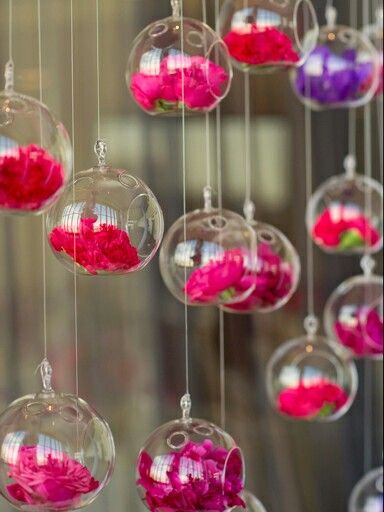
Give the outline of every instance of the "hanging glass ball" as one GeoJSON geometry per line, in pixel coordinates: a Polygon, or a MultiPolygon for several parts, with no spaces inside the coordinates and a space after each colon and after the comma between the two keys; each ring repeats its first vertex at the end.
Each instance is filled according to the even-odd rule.
{"type": "Polygon", "coordinates": [[[195,210],[178,219],[171,227],[165,236],[160,253],[160,269],[163,280],[169,290],[177,299],[190,305],[203,305],[232,303],[246,299],[253,292],[254,284],[248,282],[256,263],[255,254],[255,239],[254,232],[240,215],[228,210],[211,208],[195,210]]]}
{"type": "Polygon", "coordinates": [[[102,163],[95,167],[77,174],[75,182],[67,187],[59,202],[47,214],[47,234],[52,251],[61,263],[72,272],[89,275],[125,274],[143,269],[156,254],[162,239],[163,231],[163,217],[161,209],[155,197],[146,184],[123,169],[116,169],[102,163]]]}
{"type": "MultiPolygon", "coordinates": [[[[369,102],[377,90],[379,77],[379,64],[376,50],[364,34],[350,27],[336,25],[333,18],[330,23],[320,29],[319,37],[316,48],[312,50],[307,60],[300,65],[292,74],[292,82],[295,93],[302,102],[315,110],[320,110],[334,108],[348,108],[359,107],[369,102]]],[[[331,17],[335,16],[333,8],[331,8],[331,17]]]]}
{"type": "Polygon", "coordinates": [[[312,4],[309,0],[265,0],[226,0],[222,8],[220,16],[220,32],[232,58],[234,65],[242,71],[254,73],[267,73],[291,68],[303,62],[316,43],[318,32],[318,27],[316,14],[312,4]],[[308,21],[308,31],[304,30],[304,18],[308,21]]]}
{"type": "Polygon", "coordinates": [[[354,356],[360,357],[383,358],[383,278],[375,275],[360,275],[345,280],[332,294],[326,304],[324,312],[324,325],[328,336],[333,338],[351,351],[354,356]]]}
{"type": "Polygon", "coordinates": [[[262,503],[252,494],[248,491],[244,491],[242,497],[245,503],[245,508],[241,507],[237,507],[232,511],[235,512],[266,512],[266,510],[262,503]]]}
{"type": "Polygon", "coordinates": [[[308,231],[316,245],[328,253],[347,254],[362,254],[367,251],[373,253],[381,249],[383,242],[383,224],[382,220],[383,198],[383,190],[381,185],[376,181],[362,175],[345,173],[330,178],[317,189],[308,203],[306,218],[308,231]]]}
{"type": "Polygon", "coordinates": [[[350,498],[348,512],[383,512],[384,508],[383,501],[383,467],[381,467],[371,471],[358,482],[354,488],[350,498]]]}
{"type": "Polygon", "coordinates": [[[297,288],[299,282],[301,269],[299,257],[296,250],[284,234],[273,226],[263,223],[253,221],[251,225],[255,233],[256,241],[255,255],[256,261],[255,271],[248,277],[241,280],[235,288],[245,292],[253,287],[252,293],[242,301],[233,304],[229,303],[222,307],[225,311],[235,313],[244,313],[257,312],[266,313],[279,309],[287,303],[297,288]]]}
{"type": "Polygon", "coordinates": [[[136,38],[130,50],[126,73],[126,82],[133,99],[146,113],[159,116],[170,115],[180,115],[184,110],[185,114],[211,112],[229,92],[232,78],[232,67],[226,46],[216,33],[210,27],[198,20],[180,17],[180,13],[176,7],[173,16],[155,22],[146,27],[136,38]]]}
{"type": "Polygon", "coordinates": [[[63,125],[55,120],[48,108],[34,98],[22,95],[11,90],[0,92],[0,213],[7,214],[39,214],[47,210],[59,197],[70,177],[72,168],[72,151],[68,135],[63,125]]]}
{"type": "Polygon", "coordinates": [[[291,419],[314,422],[327,422],[337,420],[349,410],[354,400],[357,390],[358,381],[356,368],[349,354],[339,345],[320,336],[305,335],[305,336],[286,342],[275,351],[267,366],[267,387],[269,398],[274,409],[282,415],[291,419]]]}
{"type": "Polygon", "coordinates": [[[244,468],[242,454],[231,436],[215,425],[204,420],[190,419],[181,419],[167,423],[159,428],[148,438],[140,452],[137,463],[137,486],[140,497],[146,506],[153,512],[178,512],[185,509],[187,503],[189,512],[207,512],[211,511],[222,512],[230,510],[236,506],[243,506],[242,494],[244,483],[244,468]]]}
{"type": "Polygon", "coordinates": [[[26,512],[47,511],[47,512],[76,510],[91,504],[108,484],[114,468],[115,456],[114,441],[107,423],[82,399],[70,394],[57,394],[53,390],[44,390],[37,394],[25,396],[12,403],[0,416],[0,493],[13,507],[26,512]]]}

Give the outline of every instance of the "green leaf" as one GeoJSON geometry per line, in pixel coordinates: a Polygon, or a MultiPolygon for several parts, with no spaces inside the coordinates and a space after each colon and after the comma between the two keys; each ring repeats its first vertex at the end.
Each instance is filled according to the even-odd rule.
{"type": "Polygon", "coordinates": [[[171,102],[161,99],[160,99],[156,101],[156,110],[166,112],[168,112],[176,110],[178,107],[177,102],[171,102]]]}
{"type": "Polygon", "coordinates": [[[234,288],[232,287],[225,290],[219,295],[220,299],[224,300],[225,301],[229,300],[234,297],[236,293],[234,288]]]}
{"type": "Polygon", "coordinates": [[[351,229],[346,231],[345,231],[341,237],[341,241],[339,245],[339,249],[342,250],[352,249],[353,248],[365,246],[364,239],[361,235],[360,232],[355,229],[351,229]]]}
{"type": "Polygon", "coordinates": [[[320,410],[317,416],[319,418],[327,417],[334,413],[335,409],[335,404],[331,403],[325,403],[324,406],[320,410]]]}

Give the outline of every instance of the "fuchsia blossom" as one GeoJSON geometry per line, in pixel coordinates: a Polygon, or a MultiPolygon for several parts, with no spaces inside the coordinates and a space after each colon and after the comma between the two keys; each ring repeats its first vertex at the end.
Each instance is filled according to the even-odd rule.
{"type": "Polygon", "coordinates": [[[172,452],[152,458],[146,451],[141,452],[138,463],[138,478],[137,483],[145,492],[145,500],[151,512],[197,512],[201,511],[212,512],[222,512],[237,507],[245,508],[245,504],[240,496],[243,490],[242,467],[242,459],[238,456],[231,456],[231,452],[222,447],[217,447],[210,440],[206,440],[201,443],[188,442],[181,450],[172,452]]]}
{"type": "Polygon", "coordinates": [[[383,319],[376,310],[364,307],[355,310],[353,315],[343,318],[343,315],[339,315],[339,319],[334,325],[334,331],[341,343],[352,351],[357,357],[372,356],[383,354],[383,319]]]}
{"type": "Polygon", "coordinates": [[[360,209],[354,206],[344,205],[337,203],[333,203],[318,216],[312,229],[312,235],[316,243],[325,248],[340,250],[348,250],[366,246],[373,247],[380,241],[380,234],[373,225],[370,219],[365,216],[360,209]]]}
{"type": "Polygon", "coordinates": [[[62,452],[57,454],[53,451],[47,454],[43,448],[44,459],[40,461],[39,446],[22,446],[17,453],[17,458],[15,462],[9,463],[9,471],[8,475],[15,483],[7,485],[7,490],[11,498],[19,502],[37,506],[54,506],[59,504],[75,506],[83,494],[87,494],[97,490],[100,484],[92,476],[88,469],[80,463],[62,452]]]}
{"type": "Polygon", "coordinates": [[[301,381],[297,386],[285,388],[279,395],[277,399],[277,406],[279,411],[285,415],[297,418],[308,419],[319,417],[325,417],[333,414],[340,410],[348,402],[348,396],[341,386],[326,379],[319,379],[312,382],[301,381]]]}
{"type": "Polygon", "coordinates": [[[12,149],[0,155],[0,208],[34,211],[44,207],[64,185],[64,171],[62,165],[52,157],[49,153],[39,146],[31,144],[25,147],[20,147],[12,149]]]}
{"type": "Polygon", "coordinates": [[[170,112],[181,109],[183,102],[188,110],[208,111],[215,107],[222,95],[222,88],[230,78],[224,68],[203,57],[197,56],[184,56],[178,55],[165,57],[161,62],[158,74],[152,74],[141,71],[133,74],[131,78],[130,89],[134,98],[142,108],[149,111],[170,112]]]}
{"type": "Polygon", "coordinates": [[[49,239],[52,246],[55,251],[59,252],[63,251],[91,274],[96,274],[99,272],[118,272],[127,271],[139,264],[140,262],[137,250],[131,243],[127,233],[113,225],[105,224],[96,225],[96,218],[82,218],[80,221],[80,227],[79,231],[75,233],[67,231],[60,227],[54,228],[49,235],[49,239]]]}

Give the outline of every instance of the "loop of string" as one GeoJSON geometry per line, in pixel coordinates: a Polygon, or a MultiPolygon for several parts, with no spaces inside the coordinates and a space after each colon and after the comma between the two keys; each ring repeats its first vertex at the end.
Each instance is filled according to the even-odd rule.
{"type": "Polygon", "coordinates": [[[96,22],[96,63],[97,85],[97,139],[100,140],[100,124],[101,126],[100,117],[100,62],[99,39],[99,0],[95,0],[96,22]]]}

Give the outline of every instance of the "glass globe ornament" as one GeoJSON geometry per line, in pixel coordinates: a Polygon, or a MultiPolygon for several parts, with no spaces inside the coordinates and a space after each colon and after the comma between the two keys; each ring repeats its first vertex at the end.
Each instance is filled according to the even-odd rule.
{"type": "Polygon", "coordinates": [[[47,234],[52,251],[61,263],[70,271],[86,275],[104,275],[127,274],[144,268],[156,254],[163,236],[163,213],[152,191],[139,179],[131,175],[127,171],[110,167],[105,162],[106,144],[100,140],[96,142],[95,149],[99,159],[99,164],[91,169],[78,173],[74,183],[68,186],[61,198],[50,211],[47,216],[47,234]]]}
{"type": "Polygon", "coordinates": [[[199,20],[181,17],[179,0],[172,0],[173,16],[155,22],[146,27],[135,39],[130,49],[126,73],[126,83],[134,101],[148,114],[158,116],[180,115],[183,111],[187,114],[211,112],[229,92],[232,79],[232,67],[226,46],[214,30],[199,20]]]}
{"type": "Polygon", "coordinates": [[[242,497],[245,503],[245,508],[243,507],[237,507],[232,511],[235,512],[266,512],[266,510],[262,503],[251,493],[248,491],[244,491],[242,497]]]}
{"type": "Polygon", "coordinates": [[[350,498],[348,512],[383,512],[384,508],[383,495],[383,467],[380,467],[369,472],[357,483],[353,490],[350,498]]]}
{"type": "Polygon", "coordinates": [[[178,219],[170,228],[166,234],[160,252],[160,269],[163,280],[170,292],[180,301],[192,305],[215,305],[238,302],[246,299],[252,292],[254,288],[254,283],[249,281],[256,266],[254,232],[241,216],[229,210],[213,208],[206,204],[205,208],[190,212],[178,219]]]}
{"type": "Polygon", "coordinates": [[[348,279],[339,285],[329,298],[324,309],[324,326],[327,334],[349,350],[356,357],[364,357],[380,359],[383,357],[383,277],[370,273],[366,273],[348,279]]]}
{"type": "Polygon", "coordinates": [[[312,4],[309,0],[247,0],[226,0],[223,5],[220,16],[220,33],[227,46],[234,65],[239,69],[245,72],[258,73],[268,73],[281,70],[286,70],[299,65],[304,62],[307,56],[315,46],[318,34],[318,26],[316,13],[312,4]]]}
{"type": "Polygon", "coordinates": [[[25,512],[45,511],[49,512],[78,510],[92,503],[109,482],[114,468],[115,452],[113,437],[105,420],[83,400],[74,395],[57,393],[51,387],[52,370],[47,360],[43,360],[41,367],[43,382],[42,392],[20,398],[7,407],[0,417],[0,494],[14,507],[25,512]]]}
{"type": "Polygon", "coordinates": [[[0,93],[0,213],[7,214],[39,214],[47,210],[59,197],[70,177],[72,168],[72,150],[68,135],[63,125],[56,120],[46,106],[34,98],[17,93],[13,88],[13,63],[9,62],[6,68],[6,83],[5,90],[0,93]]]}
{"type": "Polygon", "coordinates": [[[285,417],[296,420],[312,422],[330,422],[338,419],[348,412],[355,398],[358,384],[357,370],[350,354],[335,342],[317,335],[315,330],[308,330],[304,336],[286,342],[277,349],[270,360],[267,367],[267,388],[269,399],[273,407],[277,412],[285,417]]]}
{"type": "Polygon", "coordinates": [[[254,312],[267,313],[283,307],[289,300],[297,289],[300,278],[301,269],[300,260],[296,250],[286,236],[279,230],[273,226],[252,220],[250,225],[254,231],[256,239],[255,253],[256,265],[254,272],[249,276],[238,283],[237,287],[242,286],[244,293],[254,284],[252,293],[243,300],[233,304],[229,303],[222,307],[225,311],[233,313],[249,313],[254,312]]]}
{"type": "Polygon", "coordinates": [[[383,244],[383,220],[382,216],[383,204],[383,187],[378,181],[354,172],[355,161],[353,157],[348,156],[345,161],[346,173],[334,176],[327,180],[314,192],[307,205],[306,220],[309,235],[317,246],[328,253],[349,255],[354,254],[374,253],[380,250],[383,244]]]}
{"type": "Polygon", "coordinates": [[[137,487],[140,498],[151,512],[188,510],[188,512],[222,512],[244,505],[241,495],[244,485],[244,464],[241,451],[230,435],[211,422],[190,418],[191,403],[189,395],[185,395],[182,400],[183,417],[161,426],[151,434],[140,451],[137,462],[137,487]]]}
{"type": "Polygon", "coordinates": [[[311,52],[305,62],[292,71],[292,83],[294,91],[299,99],[314,110],[321,110],[337,108],[354,108],[362,106],[368,103],[377,91],[379,80],[379,63],[377,51],[366,36],[362,33],[350,27],[336,25],[337,13],[335,7],[328,7],[326,12],[327,24],[320,29],[317,45],[311,52]]]}

